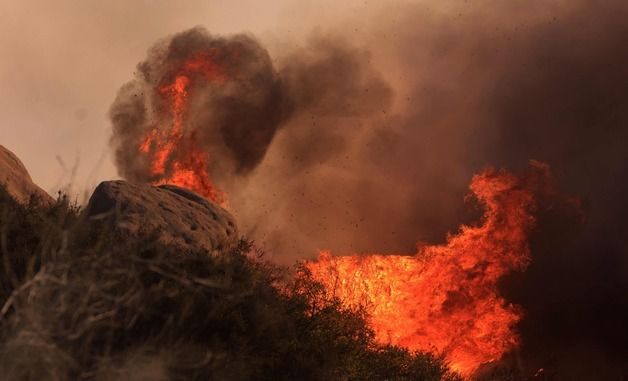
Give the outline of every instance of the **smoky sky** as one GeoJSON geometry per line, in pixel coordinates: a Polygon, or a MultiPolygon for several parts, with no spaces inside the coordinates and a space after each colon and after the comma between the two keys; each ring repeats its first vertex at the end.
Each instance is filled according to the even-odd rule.
{"type": "MultiPolygon", "coordinates": [[[[502,292],[526,311],[519,327],[523,342],[512,363],[531,375],[541,367],[582,379],[606,379],[627,373],[628,309],[628,232],[626,226],[628,183],[628,110],[626,98],[628,91],[628,6],[619,1],[526,2],[490,0],[470,3],[452,3],[447,13],[426,4],[399,4],[382,8],[360,21],[347,16],[346,26],[313,31],[307,40],[274,48],[272,57],[253,36],[220,37],[196,28],[164,39],[153,48],[164,52],[176,41],[197,34],[199,43],[245,41],[254,62],[235,66],[261,81],[254,83],[252,95],[244,84],[229,96],[203,95],[194,106],[204,143],[218,161],[210,170],[219,187],[226,191],[241,229],[275,260],[286,263],[315,256],[318,249],[331,249],[335,254],[362,253],[414,253],[418,242],[439,243],[463,222],[469,223],[479,214],[472,202],[464,202],[470,177],[488,166],[517,171],[536,159],[551,166],[560,194],[542,196],[535,230],[530,241],[534,261],[527,272],[505,279],[502,292]],[[580,207],[565,201],[565,195],[578,198],[580,207]],[[232,128],[221,132],[220,125],[232,128]]],[[[137,145],[135,131],[148,117],[147,103],[132,96],[151,79],[141,69],[136,79],[122,88],[113,109],[114,126],[124,132],[113,140],[124,147],[124,138],[137,145]]],[[[140,180],[143,172],[134,172],[136,163],[118,152],[120,174],[140,180]],[[119,161],[131,160],[127,168],[119,161]]],[[[154,50],[140,68],[170,61],[155,60],[154,50]]]]}

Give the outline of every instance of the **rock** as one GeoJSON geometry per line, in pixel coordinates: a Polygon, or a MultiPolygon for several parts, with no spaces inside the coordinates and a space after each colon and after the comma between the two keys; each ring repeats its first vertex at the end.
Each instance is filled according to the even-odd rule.
{"type": "Polygon", "coordinates": [[[54,199],[42,189],[33,182],[27,170],[21,161],[10,151],[0,144],[0,181],[6,188],[9,194],[15,198],[19,203],[28,203],[32,196],[40,202],[47,205],[54,203],[54,199]]]}
{"type": "Polygon", "coordinates": [[[90,220],[105,220],[114,230],[134,236],[145,235],[156,235],[160,242],[179,248],[185,251],[202,249],[212,253],[219,253],[233,246],[239,238],[235,221],[231,214],[219,206],[189,190],[170,185],[154,186],[143,184],[137,184],[119,180],[101,182],[91,196],[85,212],[90,220]]]}

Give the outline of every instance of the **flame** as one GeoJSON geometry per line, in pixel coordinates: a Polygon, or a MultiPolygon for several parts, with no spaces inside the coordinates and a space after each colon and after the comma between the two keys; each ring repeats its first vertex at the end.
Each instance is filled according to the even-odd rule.
{"type": "Polygon", "coordinates": [[[534,222],[532,215],[535,205],[534,192],[526,188],[525,180],[502,171],[489,170],[473,177],[470,189],[485,207],[484,218],[481,226],[462,226],[458,233],[448,237],[446,244],[421,247],[415,255],[355,255],[335,257],[328,251],[321,252],[318,260],[306,263],[314,278],[322,283],[328,292],[338,297],[347,305],[367,307],[369,322],[379,342],[403,346],[413,350],[435,351],[444,354],[452,369],[468,377],[483,364],[498,360],[503,354],[518,345],[518,337],[512,327],[522,318],[520,309],[508,303],[498,294],[497,283],[502,276],[513,271],[523,271],[531,260],[526,238],[534,222]]]}
{"type": "Polygon", "coordinates": [[[215,63],[214,56],[220,52],[214,49],[193,54],[184,60],[172,76],[172,80],[168,81],[156,89],[157,93],[164,101],[166,112],[171,119],[170,125],[165,129],[157,126],[150,130],[139,146],[139,152],[148,156],[150,160],[150,170],[155,180],[154,185],[171,184],[190,189],[224,206],[227,202],[225,194],[217,189],[210,180],[208,172],[209,155],[198,147],[194,133],[188,133],[184,130],[189,103],[190,92],[192,86],[200,83],[223,83],[226,78],[224,71],[219,65],[215,63]],[[174,155],[174,150],[182,150],[184,154],[174,155]]]}

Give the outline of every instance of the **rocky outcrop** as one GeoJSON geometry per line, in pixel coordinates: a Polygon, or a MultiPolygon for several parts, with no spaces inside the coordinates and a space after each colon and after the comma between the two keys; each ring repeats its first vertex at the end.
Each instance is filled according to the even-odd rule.
{"type": "Polygon", "coordinates": [[[213,253],[223,252],[237,242],[238,234],[234,218],[226,210],[191,191],[171,185],[153,186],[142,184],[136,184],[120,180],[102,182],[94,191],[85,210],[87,217],[91,220],[102,220],[118,232],[135,236],[144,235],[155,237],[161,242],[181,249],[184,251],[201,249],[213,253]]]}
{"type": "Polygon", "coordinates": [[[55,200],[48,194],[33,182],[26,168],[16,155],[1,145],[0,146],[0,184],[4,185],[11,196],[15,198],[18,202],[27,203],[33,198],[42,203],[47,204],[52,204],[55,200]]]}

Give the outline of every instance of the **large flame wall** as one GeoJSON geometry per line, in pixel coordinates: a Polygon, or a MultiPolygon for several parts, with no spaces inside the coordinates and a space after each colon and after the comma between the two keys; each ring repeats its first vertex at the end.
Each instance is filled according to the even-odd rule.
{"type": "MultiPolygon", "coordinates": [[[[379,341],[419,350],[434,350],[444,354],[454,370],[469,375],[482,364],[497,360],[519,342],[513,327],[521,317],[521,311],[498,295],[498,282],[505,274],[525,269],[530,260],[527,236],[534,222],[533,213],[535,206],[534,190],[528,184],[531,176],[520,177],[501,171],[489,170],[474,177],[469,188],[486,209],[480,226],[462,226],[457,234],[448,237],[446,244],[421,247],[415,255],[386,255],[380,254],[343,256],[335,257],[329,252],[322,252],[318,260],[307,264],[314,278],[324,284],[328,291],[350,305],[366,307],[370,317],[370,323],[379,341]]],[[[545,170],[541,164],[535,164],[538,174],[545,170]]]]}

